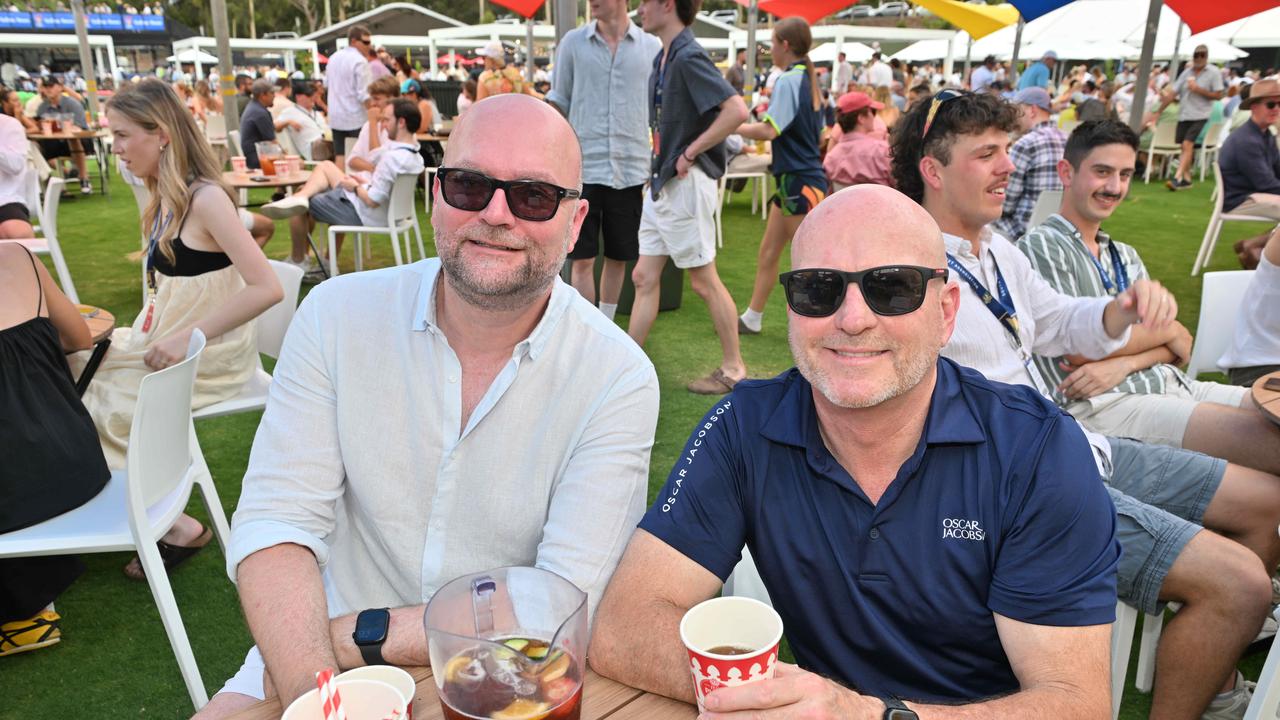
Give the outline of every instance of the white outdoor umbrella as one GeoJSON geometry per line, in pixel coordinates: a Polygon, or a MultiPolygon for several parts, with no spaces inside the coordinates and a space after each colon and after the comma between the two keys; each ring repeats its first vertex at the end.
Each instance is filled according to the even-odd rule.
{"type": "MultiPolygon", "coordinates": [[[[845,52],[847,61],[861,63],[869,61],[875,50],[862,42],[846,41],[840,47],[840,52],[845,52]]],[[[812,62],[835,62],[838,55],[836,42],[827,42],[809,51],[808,56],[812,62]]]]}
{"type": "Polygon", "coordinates": [[[217,57],[194,48],[189,48],[167,58],[167,62],[173,63],[194,64],[210,65],[219,63],[217,57]]]}

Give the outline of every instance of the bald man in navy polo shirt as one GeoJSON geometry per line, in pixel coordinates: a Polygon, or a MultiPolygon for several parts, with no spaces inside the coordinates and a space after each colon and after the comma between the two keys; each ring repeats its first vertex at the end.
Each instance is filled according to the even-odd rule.
{"type": "Polygon", "coordinates": [[[773,379],[742,382],[700,422],[662,492],[641,523],[599,606],[589,656],[599,674],[691,703],[694,694],[677,625],[686,609],[715,595],[748,546],[783,624],[798,666],[780,665],[775,679],[715,691],[706,697],[707,716],[776,718],[1097,718],[1109,715],[1108,654],[1119,556],[1114,509],[1096,470],[1091,449],[1077,423],[1029,387],[1000,384],[938,356],[954,327],[960,294],[956,278],[948,278],[941,231],[925,211],[892,188],[862,184],[833,195],[808,216],[793,241],[792,270],[823,268],[849,273],[889,267],[878,281],[823,299],[813,280],[787,283],[791,348],[797,367],[773,379]],[[886,282],[903,266],[919,267],[918,282],[886,282]]]}

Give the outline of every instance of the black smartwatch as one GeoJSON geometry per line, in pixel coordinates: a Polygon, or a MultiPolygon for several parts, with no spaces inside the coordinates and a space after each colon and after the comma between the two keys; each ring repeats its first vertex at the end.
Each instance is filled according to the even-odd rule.
{"type": "Polygon", "coordinates": [[[886,709],[883,716],[883,720],[920,720],[916,712],[908,708],[900,699],[891,696],[882,699],[886,706],[886,709]]]}
{"type": "Polygon", "coordinates": [[[390,613],[388,607],[379,609],[367,609],[359,613],[352,639],[359,650],[366,665],[385,665],[381,650],[387,638],[390,621],[390,613]]]}

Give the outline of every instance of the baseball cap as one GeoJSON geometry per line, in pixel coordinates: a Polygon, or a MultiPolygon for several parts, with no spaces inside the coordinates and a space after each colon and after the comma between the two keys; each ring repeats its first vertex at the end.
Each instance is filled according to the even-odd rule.
{"type": "Polygon", "coordinates": [[[400,90],[401,94],[406,94],[411,92],[421,94],[421,84],[415,79],[410,78],[403,81],[400,90]]]}
{"type": "Polygon", "coordinates": [[[489,41],[484,47],[475,51],[476,56],[487,57],[495,59],[505,59],[505,52],[500,41],[489,41]]]}
{"type": "Polygon", "coordinates": [[[1057,60],[1058,56],[1056,52],[1052,50],[1049,50],[1044,53],[1042,57],[1044,59],[1050,59],[1057,60]]]}
{"type": "Polygon", "coordinates": [[[865,93],[854,91],[842,95],[837,101],[837,107],[843,113],[849,113],[856,112],[865,108],[870,107],[876,110],[884,109],[884,105],[874,100],[865,93]]]}
{"type": "Polygon", "coordinates": [[[1026,105],[1032,105],[1051,112],[1051,99],[1048,92],[1044,88],[1038,87],[1029,87],[1021,90],[1016,93],[1012,100],[1015,104],[1026,105]]]}

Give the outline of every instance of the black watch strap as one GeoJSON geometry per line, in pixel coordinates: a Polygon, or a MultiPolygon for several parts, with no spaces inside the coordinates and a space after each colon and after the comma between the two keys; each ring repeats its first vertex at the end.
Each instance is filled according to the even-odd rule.
{"type": "Polygon", "coordinates": [[[365,665],[369,666],[386,665],[381,652],[382,643],[378,643],[371,645],[356,645],[359,649],[365,665]]]}
{"type": "Polygon", "coordinates": [[[893,696],[889,696],[881,699],[887,707],[883,716],[883,720],[919,720],[917,713],[909,708],[899,699],[893,696]]]}

